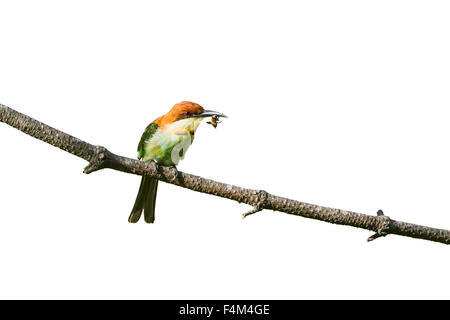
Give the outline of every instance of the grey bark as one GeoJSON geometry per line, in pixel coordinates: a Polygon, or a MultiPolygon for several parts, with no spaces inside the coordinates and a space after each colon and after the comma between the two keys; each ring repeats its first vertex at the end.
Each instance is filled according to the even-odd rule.
{"type": "Polygon", "coordinates": [[[89,162],[88,166],[84,169],[84,173],[88,174],[98,170],[107,168],[138,175],[149,175],[162,181],[195,191],[225,198],[253,206],[253,210],[243,215],[245,217],[265,209],[277,211],[336,224],[352,226],[376,232],[367,241],[371,241],[389,234],[393,234],[443,243],[450,244],[450,231],[392,220],[380,210],[376,216],[358,213],[350,211],[325,207],[289,199],[269,194],[265,191],[248,189],[207,179],[186,173],[180,172],[177,178],[175,172],[169,168],[161,167],[157,171],[153,163],[148,163],[114,154],[101,146],[95,146],[40,122],[10,108],[0,104],[0,121],[5,123],[33,137],[48,143],[85,160],[89,162]]]}

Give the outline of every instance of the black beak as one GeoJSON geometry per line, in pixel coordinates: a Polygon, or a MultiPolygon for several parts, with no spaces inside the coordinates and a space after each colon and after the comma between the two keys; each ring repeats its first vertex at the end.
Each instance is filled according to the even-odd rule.
{"type": "Polygon", "coordinates": [[[193,114],[192,117],[204,118],[209,117],[214,117],[214,116],[218,117],[227,118],[227,116],[219,112],[208,110],[204,110],[202,113],[198,114],[193,114]]]}

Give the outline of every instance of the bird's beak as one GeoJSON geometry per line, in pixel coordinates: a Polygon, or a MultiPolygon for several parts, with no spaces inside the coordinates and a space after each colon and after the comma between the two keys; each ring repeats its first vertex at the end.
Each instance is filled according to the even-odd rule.
{"type": "Polygon", "coordinates": [[[208,110],[204,110],[202,113],[198,114],[193,114],[192,116],[194,117],[203,118],[217,116],[215,117],[220,117],[227,118],[227,116],[219,112],[208,110]]]}

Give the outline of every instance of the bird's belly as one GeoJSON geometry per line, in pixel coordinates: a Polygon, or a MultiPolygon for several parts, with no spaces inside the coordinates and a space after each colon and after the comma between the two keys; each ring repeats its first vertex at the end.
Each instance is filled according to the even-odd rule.
{"type": "Polygon", "coordinates": [[[155,161],[159,164],[166,166],[171,166],[178,165],[179,161],[183,159],[188,149],[192,143],[193,138],[190,134],[168,135],[160,134],[162,135],[155,136],[149,141],[145,145],[145,152],[142,161],[155,161]]]}

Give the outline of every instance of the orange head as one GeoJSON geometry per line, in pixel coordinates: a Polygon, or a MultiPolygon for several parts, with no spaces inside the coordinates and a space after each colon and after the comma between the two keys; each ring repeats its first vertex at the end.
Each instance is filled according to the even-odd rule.
{"type": "Polygon", "coordinates": [[[202,118],[215,116],[220,117],[227,117],[223,114],[215,111],[205,110],[203,107],[196,103],[188,101],[182,101],[182,102],[175,104],[169,112],[165,115],[157,119],[155,122],[162,127],[180,120],[192,118],[202,118]]]}
{"type": "Polygon", "coordinates": [[[182,102],[175,104],[172,108],[169,113],[172,114],[175,119],[175,121],[183,119],[189,118],[195,115],[200,115],[204,110],[204,108],[198,104],[193,102],[187,101],[182,101],[182,102]]]}

